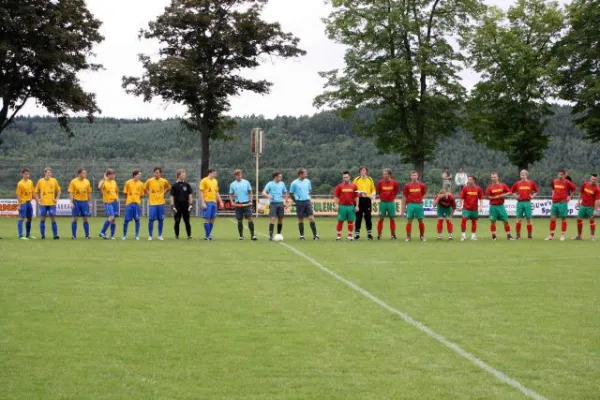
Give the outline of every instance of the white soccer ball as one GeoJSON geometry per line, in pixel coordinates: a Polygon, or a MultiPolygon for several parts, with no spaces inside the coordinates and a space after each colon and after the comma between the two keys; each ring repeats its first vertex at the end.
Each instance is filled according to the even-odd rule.
{"type": "Polygon", "coordinates": [[[273,238],[274,241],[278,242],[282,242],[284,239],[282,235],[280,234],[276,234],[273,238]]]}

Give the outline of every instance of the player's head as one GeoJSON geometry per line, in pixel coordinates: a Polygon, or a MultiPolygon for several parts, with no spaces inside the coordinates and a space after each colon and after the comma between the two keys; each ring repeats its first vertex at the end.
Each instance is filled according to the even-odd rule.
{"type": "Polygon", "coordinates": [[[44,169],[44,176],[47,180],[48,179],[52,177],[52,169],[48,167],[44,169]]]}
{"type": "Polygon", "coordinates": [[[528,178],[528,171],[525,169],[524,169],[520,171],[520,178],[523,180],[527,180],[528,178]]]}
{"type": "Polygon", "coordinates": [[[465,172],[464,171],[464,168],[461,167],[461,169],[460,167],[458,171],[461,173],[465,172]]]}
{"type": "Polygon", "coordinates": [[[27,180],[30,178],[30,170],[27,168],[25,168],[21,170],[22,179],[27,180]]]}
{"type": "Polygon", "coordinates": [[[116,173],[117,172],[113,169],[109,169],[111,168],[107,169],[105,173],[106,177],[108,180],[112,180],[115,179],[116,173]]]}
{"type": "Polygon", "coordinates": [[[87,172],[85,168],[79,168],[77,172],[77,175],[79,179],[85,179],[87,176],[87,172]]]}
{"type": "Polygon", "coordinates": [[[243,175],[243,171],[240,169],[236,169],[233,174],[236,180],[240,181],[242,179],[243,175]]]}
{"type": "Polygon", "coordinates": [[[216,178],[216,171],[213,169],[208,169],[207,172],[207,177],[212,179],[216,178]]]}
{"type": "Polygon", "coordinates": [[[469,176],[468,177],[468,185],[473,186],[475,186],[477,182],[477,178],[475,176],[471,175],[469,176]]]}
{"type": "Polygon", "coordinates": [[[345,183],[349,183],[350,181],[350,175],[349,171],[344,171],[342,174],[343,182],[345,183]]]}
{"type": "Polygon", "coordinates": [[[445,196],[450,192],[446,189],[448,188],[443,187],[445,188],[443,188],[438,192],[438,196],[445,196]]]}
{"type": "Polygon", "coordinates": [[[185,180],[186,176],[186,173],[184,169],[178,169],[176,173],[176,179],[181,181],[185,180]]]}
{"type": "Polygon", "coordinates": [[[592,184],[596,184],[598,179],[598,175],[596,173],[592,173],[590,177],[590,181],[592,184]]]}
{"type": "Polygon", "coordinates": [[[140,180],[141,176],[141,171],[137,169],[132,172],[132,178],[136,181],[140,180]]]}
{"type": "Polygon", "coordinates": [[[392,170],[389,168],[385,168],[382,173],[383,179],[388,180],[392,178],[392,170]]]}
{"type": "Polygon", "coordinates": [[[158,179],[161,178],[162,174],[162,168],[158,167],[156,167],[155,169],[154,167],[153,174],[154,178],[158,179]]]}
{"type": "Polygon", "coordinates": [[[278,182],[280,182],[282,179],[282,173],[277,171],[272,174],[273,181],[278,182]]]}
{"type": "Polygon", "coordinates": [[[363,176],[363,178],[368,176],[368,168],[365,166],[361,166],[359,170],[359,173],[362,178],[363,176]]]}
{"type": "Polygon", "coordinates": [[[420,175],[416,172],[418,171],[412,171],[411,174],[411,180],[412,182],[416,182],[418,180],[419,176],[420,175]]]}
{"type": "Polygon", "coordinates": [[[299,168],[297,171],[297,175],[299,179],[305,179],[307,176],[307,170],[304,168],[299,168]]]}
{"type": "Polygon", "coordinates": [[[445,172],[448,172],[449,171],[449,167],[447,166],[445,166],[444,169],[445,172]]]}
{"type": "Polygon", "coordinates": [[[491,175],[491,179],[492,183],[496,184],[499,183],[499,177],[497,172],[492,172],[491,175]]]}
{"type": "Polygon", "coordinates": [[[559,170],[557,175],[559,180],[560,178],[561,180],[565,178],[566,174],[567,173],[563,170],[559,170]]]}

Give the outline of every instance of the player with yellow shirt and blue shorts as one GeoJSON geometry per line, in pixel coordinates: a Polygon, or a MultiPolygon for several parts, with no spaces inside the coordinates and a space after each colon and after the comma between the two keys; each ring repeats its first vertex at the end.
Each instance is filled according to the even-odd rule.
{"type": "Polygon", "coordinates": [[[99,235],[103,239],[107,240],[106,232],[109,227],[111,232],[110,241],[115,239],[116,226],[115,219],[119,214],[118,192],[119,193],[117,182],[115,181],[116,171],[112,169],[107,169],[103,179],[98,183],[98,188],[102,193],[105,210],[106,220],[99,235]]]}
{"type": "Polygon", "coordinates": [[[219,193],[219,186],[216,177],[216,171],[210,168],[207,172],[207,176],[201,180],[199,187],[199,196],[202,212],[202,216],[204,219],[205,240],[212,240],[212,233],[214,226],[214,222],[218,213],[218,206],[223,207],[223,202],[219,193]]]}
{"type": "Polygon", "coordinates": [[[52,168],[45,168],[44,173],[44,177],[39,180],[38,181],[34,189],[34,195],[39,206],[40,214],[40,229],[41,239],[45,239],[45,223],[47,215],[51,218],[52,224],[53,239],[59,240],[58,227],[56,220],[56,205],[61,193],[61,188],[57,180],[52,177],[52,168]]]}
{"type": "Polygon", "coordinates": [[[158,221],[158,240],[164,240],[162,235],[165,215],[165,201],[164,197],[166,192],[170,190],[171,186],[167,180],[162,177],[162,169],[158,167],[153,170],[153,177],[147,180],[144,186],[145,191],[149,196],[149,218],[148,227],[149,241],[153,240],[153,231],[154,221],[158,221]]]}
{"type": "Polygon", "coordinates": [[[122,240],[126,240],[129,221],[135,220],[135,240],[139,240],[141,209],[141,200],[144,195],[144,184],[140,181],[141,173],[139,170],[134,170],[132,174],[132,178],[125,183],[123,192],[126,196],[125,216],[123,226],[123,235],[122,240]]]}
{"type": "Polygon", "coordinates": [[[77,172],[77,177],[70,182],[68,190],[69,191],[72,211],[72,222],[71,226],[72,230],[72,239],[75,240],[77,238],[78,218],[82,216],[85,236],[86,239],[90,239],[90,229],[88,219],[91,215],[90,212],[92,205],[92,187],[90,182],[87,178],[87,170],[81,167],[77,172]]]}
{"type": "Polygon", "coordinates": [[[17,224],[18,235],[19,239],[25,240],[30,239],[36,239],[31,234],[31,223],[33,215],[33,207],[31,203],[33,198],[34,186],[30,178],[30,170],[26,168],[21,171],[22,179],[17,183],[16,192],[19,210],[19,216],[17,224]],[[23,223],[25,220],[25,235],[23,235],[23,223]]]}

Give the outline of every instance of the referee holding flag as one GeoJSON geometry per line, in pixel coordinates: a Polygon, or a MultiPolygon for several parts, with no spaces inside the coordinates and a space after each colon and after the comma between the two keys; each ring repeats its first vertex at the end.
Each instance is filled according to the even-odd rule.
{"type": "Polygon", "coordinates": [[[368,169],[366,166],[362,166],[359,171],[360,175],[352,181],[357,187],[359,198],[358,211],[356,214],[355,240],[359,240],[363,217],[364,216],[365,223],[367,230],[368,240],[373,240],[372,231],[372,222],[371,218],[372,204],[372,199],[375,198],[376,193],[376,189],[374,181],[368,174],[368,169]]]}
{"type": "Polygon", "coordinates": [[[183,216],[184,222],[188,239],[192,239],[191,235],[190,212],[192,210],[193,192],[191,185],[185,181],[186,173],[184,169],[177,169],[176,181],[171,188],[171,204],[174,214],[175,223],[174,224],[175,238],[178,239],[180,231],[180,223],[183,216]]]}

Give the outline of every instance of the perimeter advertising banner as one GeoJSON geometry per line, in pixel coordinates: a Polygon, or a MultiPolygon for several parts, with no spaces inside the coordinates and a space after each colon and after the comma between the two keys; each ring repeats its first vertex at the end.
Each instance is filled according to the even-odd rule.
{"type": "MultiPolygon", "coordinates": [[[[17,217],[19,214],[19,207],[17,199],[0,199],[0,217],[17,217]]],[[[35,200],[32,201],[33,209],[33,216],[36,217],[37,215],[37,209],[35,200]]]]}

